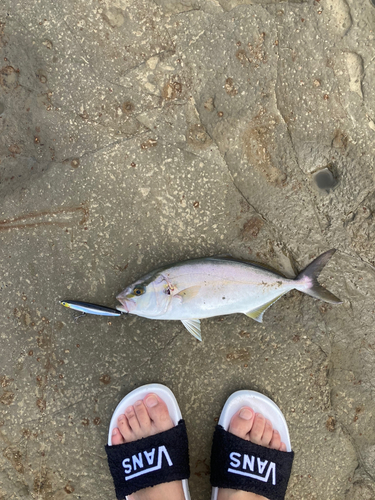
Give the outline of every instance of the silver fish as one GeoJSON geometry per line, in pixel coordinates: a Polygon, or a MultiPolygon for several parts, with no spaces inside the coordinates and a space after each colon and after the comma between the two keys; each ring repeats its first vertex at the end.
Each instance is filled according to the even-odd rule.
{"type": "Polygon", "coordinates": [[[294,279],[289,279],[260,265],[224,258],[205,258],[186,261],[153,271],[129,286],[116,297],[122,304],[116,308],[120,311],[151,319],[170,320],[180,320],[191,334],[201,342],[200,319],[235,313],[243,313],[259,322],[263,321],[264,312],[282,296],[291,290],[296,289],[311,296],[333,304],[338,304],[342,301],[320,285],[317,280],[318,275],[336,250],[332,249],[322,254],[294,279]]]}

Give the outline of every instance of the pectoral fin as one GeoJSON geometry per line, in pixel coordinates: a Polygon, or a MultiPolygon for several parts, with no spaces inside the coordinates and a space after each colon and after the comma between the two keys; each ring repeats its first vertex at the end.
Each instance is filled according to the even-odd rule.
{"type": "Polygon", "coordinates": [[[184,303],[193,298],[197,295],[201,287],[201,286],[198,285],[196,286],[189,287],[183,290],[178,293],[177,297],[181,297],[183,303],[184,303]]]}
{"type": "Polygon", "coordinates": [[[198,319],[191,319],[187,320],[181,320],[186,329],[198,340],[202,342],[200,325],[200,320],[198,319]]]}
{"type": "Polygon", "coordinates": [[[280,298],[280,297],[285,294],[282,294],[277,297],[271,301],[261,306],[254,310],[252,310],[246,313],[245,314],[249,317],[260,323],[264,322],[263,321],[263,316],[264,312],[280,298]]]}

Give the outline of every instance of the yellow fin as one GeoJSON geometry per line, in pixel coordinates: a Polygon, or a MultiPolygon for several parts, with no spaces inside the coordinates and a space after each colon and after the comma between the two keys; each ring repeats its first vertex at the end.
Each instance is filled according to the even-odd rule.
{"type": "Polygon", "coordinates": [[[264,312],[280,298],[280,297],[285,294],[283,293],[271,301],[265,304],[264,304],[256,309],[245,313],[247,316],[253,319],[258,322],[262,323],[263,321],[263,316],[264,312]]]}
{"type": "Polygon", "coordinates": [[[198,285],[196,286],[189,287],[179,292],[178,295],[179,296],[181,297],[183,302],[185,302],[192,299],[193,298],[197,295],[201,287],[201,286],[198,285]]]}

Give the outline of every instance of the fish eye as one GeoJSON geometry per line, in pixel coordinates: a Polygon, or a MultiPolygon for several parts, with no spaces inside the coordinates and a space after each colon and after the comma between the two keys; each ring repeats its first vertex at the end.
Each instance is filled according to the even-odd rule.
{"type": "Polygon", "coordinates": [[[143,289],[145,288],[137,287],[135,289],[134,287],[133,293],[137,296],[139,296],[143,294],[145,290],[143,289]]]}

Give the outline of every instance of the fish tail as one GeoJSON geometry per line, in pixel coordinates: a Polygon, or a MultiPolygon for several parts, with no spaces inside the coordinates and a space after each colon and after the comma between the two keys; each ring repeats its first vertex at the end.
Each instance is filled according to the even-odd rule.
{"type": "Polygon", "coordinates": [[[336,304],[342,303],[342,301],[337,297],[319,284],[317,279],[320,273],[331,257],[335,253],[336,249],[331,249],[318,257],[305,268],[295,279],[296,282],[300,282],[295,286],[296,289],[309,295],[329,303],[336,304]]]}

